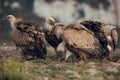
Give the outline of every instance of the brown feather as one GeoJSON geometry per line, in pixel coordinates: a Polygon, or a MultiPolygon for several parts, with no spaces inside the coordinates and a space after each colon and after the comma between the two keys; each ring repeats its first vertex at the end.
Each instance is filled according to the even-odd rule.
{"type": "Polygon", "coordinates": [[[27,22],[27,23],[21,19],[16,19],[15,28],[16,26],[16,28],[12,30],[12,38],[16,45],[17,46],[21,48],[26,58],[27,53],[28,55],[32,55],[34,59],[35,57],[38,58],[45,58],[46,56],[46,47],[44,42],[45,36],[44,38],[44,33],[39,31],[38,30],[38,25],[37,27],[35,23],[27,22]]]}
{"type": "Polygon", "coordinates": [[[48,42],[55,50],[55,52],[58,46],[62,41],[62,38],[58,38],[55,33],[56,28],[65,28],[63,27],[67,24],[59,23],[57,23],[53,26],[55,26],[54,29],[53,28],[51,32],[44,30],[45,34],[45,37],[48,42]]]}
{"type": "Polygon", "coordinates": [[[99,42],[102,46],[106,52],[106,54],[109,54],[109,51],[107,47],[109,43],[108,44],[107,36],[106,36],[104,31],[103,28],[104,25],[106,25],[102,23],[97,21],[93,21],[87,20],[89,21],[85,20],[87,21],[80,22],[80,24],[84,25],[84,26],[95,34],[95,36],[99,41],[99,42]]]}
{"type": "Polygon", "coordinates": [[[82,50],[88,50],[86,52],[93,55],[95,54],[99,54],[102,52],[98,50],[102,50],[100,48],[101,44],[100,46],[98,39],[97,41],[97,37],[96,39],[95,36],[92,35],[88,32],[84,30],[80,30],[78,31],[74,29],[67,29],[66,31],[65,29],[63,36],[64,34],[64,40],[65,40],[68,45],[69,43],[69,46],[73,46],[75,48],[82,50]],[[90,51],[91,48],[92,51],[90,51]]]}
{"type": "Polygon", "coordinates": [[[107,25],[103,26],[103,29],[105,34],[108,38],[109,43],[112,47],[112,48],[114,52],[117,44],[118,38],[118,34],[116,30],[116,27],[111,25],[107,25]]]}

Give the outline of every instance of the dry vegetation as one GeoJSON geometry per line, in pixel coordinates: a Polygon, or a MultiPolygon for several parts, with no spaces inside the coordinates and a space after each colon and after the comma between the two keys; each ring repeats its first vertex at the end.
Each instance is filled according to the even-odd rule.
{"type": "Polygon", "coordinates": [[[120,61],[118,60],[120,56],[120,53],[116,53],[113,57],[114,60],[117,60],[117,62],[113,62],[102,60],[104,61],[102,61],[95,59],[94,60],[92,59],[89,60],[84,62],[80,61],[82,62],[78,65],[72,62],[66,62],[62,61],[62,62],[54,55],[48,55],[46,60],[39,60],[25,61],[20,55],[20,51],[16,50],[16,48],[14,47],[5,46],[1,46],[0,51],[0,80],[120,80],[120,61]]]}

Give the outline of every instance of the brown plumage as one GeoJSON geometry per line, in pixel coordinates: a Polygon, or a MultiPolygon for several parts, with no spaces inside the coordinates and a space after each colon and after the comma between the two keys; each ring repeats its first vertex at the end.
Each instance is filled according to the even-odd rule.
{"type": "Polygon", "coordinates": [[[106,36],[105,33],[102,28],[104,24],[100,22],[88,20],[89,21],[84,21],[79,23],[85,26],[85,27],[94,33],[96,37],[99,41],[99,42],[102,46],[104,49],[105,51],[106,49],[106,54],[109,54],[110,52],[110,50],[108,48],[108,44],[109,44],[106,36]]]}
{"type": "Polygon", "coordinates": [[[104,30],[105,34],[107,37],[109,43],[112,48],[112,51],[115,51],[117,44],[118,38],[118,34],[116,30],[116,26],[108,25],[104,25],[103,28],[103,32],[104,30]]]}
{"type": "MultiPolygon", "coordinates": [[[[80,28],[81,26],[81,29],[77,30],[79,29],[71,28],[69,30],[69,28],[65,30],[63,32],[63,38],[67,45],[67,48],[74,53],[78,54],[82,59],[87,59],[87,57],[91,57],[89,58],[93,57],[96,58],[94,57],[100,58],[104,57],[108,54],[107,53],[99,42],[99,41],[96,37],[92,32],[88,30],[82,29],[82,27],[85,27],[83,26],[78,24],[73,26],[76,27],[79,25],[80,28]]],[[[69,27],[69,25],[67,26],[69,27]]]]}
{"type": "Polygon", "coordinates": [[[106,48],[106,45],[109,44],[112,48],[112,50],[108,52],[111,53],[113,51],[115,51],[115,48],[117,44],[118,39],[118,35],[116,29],[116,27],[111,25],[107,25],[103,23],[96,21],[89,21],[91,20],[87,21],[80,22],[80,24],[84,25],[84,26],[95,33],[97,38],[99,39],[100,43],[107,43],[102,47],[106,48]],[[102,37],[104,38],[101,38],[102,37]],[[104,40],[101,40],[102,39],[104,40]]]}
{"type": "Polygon", "coordinates": [[[11,24],[12,30],[12,38],[17,47],[20,47],[21,48],[23,53],[24,53],[25,58],[27,59],[27,56],[30,55],[34,58],[39,58],[39,59],[47,57],[46,56],[46,47],[44,41],[44,33],[39,31],[38,32],[38,27],[35,23],[27,22],[23,21],[22,19],[16,18],[12,15],[8,15],[7,17],[11,24]]]}
{"type": "MultiPolygon", "coordinates": [[[[57,37],[58,38],[62,38],[63,42],[62,40],[62,44],[61,42],[60,45],[62,48],[57,50],[62,50],[63,52],[67,52],[68,49],[71,53],[72,51],[72,54],[77,54],[80,58],[85,59],[87,59],[87,57],[92,57],[90,56],[97,57],[101,58],[106,56],[107,54],[106,50],[103,47],[100,43],[99,40],[92,31],[88,29],[82,25],[78,23],[79,24],[74,24],[64,25],[64,27],[59,27],[54,24],[50,25],[48,22],[47,26],[47,30],[49,30],[49,31],[54,33],[57,37]]],[[[48,19],[50,20],[54,23],[56,22],[52,19],[48,19]]]]}
{"type": "Polygon", "coordinates": [[[60,27],[61,28],[65,28],[63,27],[67,24],[59,23],[55,23],[54,19],[50,18],[51,19],[46,19],[46,22],[44,27],[45,37],[47,41],[55,50],[56,53],[58,45],[62,42],[62,38],[58,37],[57,36],[55,32],[54,32],[56,28],[55,27],[56,25],[58,29],[60,27]]]}
{"type": "Polygon", "coordinates": [[[63,40],[61,36],[62,30],[60,29],[65,29],[65,26],[68,24],[62,23],[55,23],[54,19],[51,17],[49,18],[48,19],[47,17],[46,22],[44,27],[45,37],[47,41],[55,50],[55,51],[57,54],[61,59],[62,60],[66,60],[67,61],[69,57],[72,53],[73,52],[68,51],[64,44],[63,40]],[[69,55],[66,55],[67,54],[69,55]]]}

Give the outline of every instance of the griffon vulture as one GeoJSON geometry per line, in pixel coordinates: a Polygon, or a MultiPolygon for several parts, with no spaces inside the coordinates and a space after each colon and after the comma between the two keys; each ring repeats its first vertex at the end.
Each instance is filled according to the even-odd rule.
{"type": "Polygon", "coordinates": [[[115,51],[117,44],[118,38],[118,34],[116,28],[116,26],[108,25],[104,25],[103,28],[103,32],[104,30],[105,34],[107,37],[109,43],[112,48],[112,51],[115,51]]]}
{"type": "Polygon", "coordinates": [[[51,17],[47,19],[46,18],[46,22],[44,27],[45,37],[47,41],[55,50],[56,53],[58,45],[62,42],[62,38],[57,36],[55,32],[54,34],[55,29],[61,28],[65,28],[63,27],[67,24],[59,23],[55,23],[54,19],[51,17]],[[57,26],[57,28],[54,27],[57,26]]]}
{"type": "Polygon", "coordinates": [[[15,18],[15,16],[11,15],[9,15],[5,17],[10,21],[10,22],[12,30],[11,35],[13,40],[17,47],[20,47],[23,53],[25,58],[28,59],[29,59],[28,57],[29,55],[32,56],[33,60],[35,58],[41,59],[42,57],[43,59],[46,58],[46,47],[44,42],[45,36],[44,38],[44,34],[41,30],[41,33],[38,29],[38,25],[34,24],[36,23],[26,22],[19,18],[15,18]]]}
{"type": "Polygon", "coordinates": [[[65,44],[62,39],[62,37],[60,37],[61,32],[61,28],[63,28],[64,29],[67,24],[63,23],[55,23],[55,20],[51,17],[50,17],[46,19],[45,26],[44,27],[45,37],[47,41],[55,50],[55,51],[60,58],[62,58],[63,61],[64,59],[67,60],[67,58],[73,53],[71,52],[70,51],[66,49],[65,44]],[[67,54],[62,54],[65,53],[67,54]]]}
{"type": "MultiPolygon", "coordinates": [[[[85,59],[85,60],[89,57],[97,57],[102,58],[106,56],[107,56],[107,51],[108,50],[104,49],[104,45],[107,43],[100,43],[100,41],[92,31],[88,29],[84,26],[78,23],[77,25],[77,23],[75,24],[63,25],[65,26],[61,27],[56,26],[54,19],[49,18],[48,20],[52,23],[48,23],[47,26],[47,31],[48,29],[51,33],[51,31],[55,34],[57,38],[61,38],[62,40],[62,41],[58,46],[57,50],[61,49],[58,47],[61,46],[62,46],[63,51],[62,49],[62,51],[66,53],[69,52],[71,54],[77,54],[81,59],[85,59]]],[[[104,40],[104,37],[100,37],[103,38],[101,41],[104,40]]]]}
{"type": "Polygon", "coordinates": [[[116,27],[111,25],[107,25],[100,22],[94,21],[89,21],[91,20],[87,21],[80,22],[80,24],[84,25],[84,26],[95,33],[97,38],[100,40],[100,43],[101,43],[101,40],[102,42],[103,44],[103,42],[106,43],[105,46],[102,47],[106,48],[106,45],[109,44],[110,45],[112,49],[111,50],[109,46],[108,45],[109,51],[110,54],[113,50],[114,52],[117,44],[118,39],[118,35],[116,29],[116,27]],[[106,37],[107,38],[103,38],[105,39],[101,38],[102,37],[106,37]],[[104,40],[102,40],[101,39],[102,39],[104,40]]]}

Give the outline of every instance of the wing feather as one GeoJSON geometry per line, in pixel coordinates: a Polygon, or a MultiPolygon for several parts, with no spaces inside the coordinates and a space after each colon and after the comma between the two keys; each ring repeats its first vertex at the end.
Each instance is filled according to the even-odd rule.
{"type": "Polygon", "coordinates": [[[27,22],[25,22],[21,19],[16,19],[16,23],[14,23],[15,28],[13,29],[12,30],[12,38],[16,45],[16,46],[21,48],[23,53],[24,53],[25,58],[27,59],[27,56],[28,54],[32,56],[34,60],[35,57],[41,59],[39,58],[43,58],[43,60],[46,56],[46,48],[45,44],[44,40],[45,42],[45,37],[43,32],[38,30],[39,25],[38,27],[35,23],[27,22]]]}
{"type": "Polygon", "coordinates": [[[85,50],[90,53],[93,54],[100,54],[100,51],[98,50],[102,50],[100,48],[101,44],[100,46],[99,42],[95,37],[95,36],[84,30],[78,30],[72,29],[68,29],[64,31],[64,39],[69,45],[75,47],[73,48],[77,48],[80,49],[85,50]]]}

